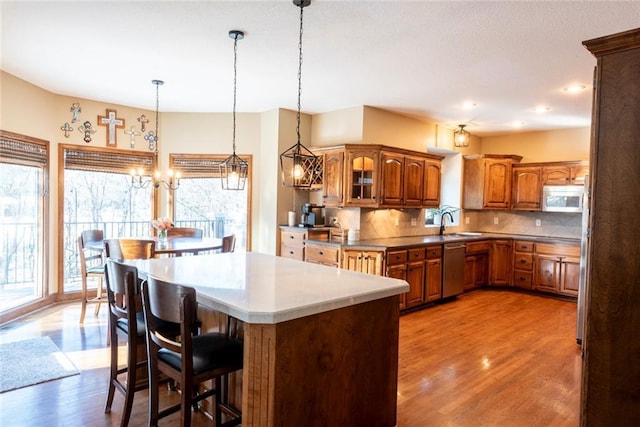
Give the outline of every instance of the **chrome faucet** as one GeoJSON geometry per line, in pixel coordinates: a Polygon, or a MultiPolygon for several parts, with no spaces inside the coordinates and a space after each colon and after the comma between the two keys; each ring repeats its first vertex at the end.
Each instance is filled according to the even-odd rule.
{"type": "Polygon", "coordinates": [[[446,217],[444,216],[448,215],[450,219],[450,223],[453,223],[454,220],[453,219],[451,212],[444,212],[441,216],[441,224],[440,226],[439,235],[444,235],[445,229],[445,223],[446,223],[445,219],[446,217]]]}

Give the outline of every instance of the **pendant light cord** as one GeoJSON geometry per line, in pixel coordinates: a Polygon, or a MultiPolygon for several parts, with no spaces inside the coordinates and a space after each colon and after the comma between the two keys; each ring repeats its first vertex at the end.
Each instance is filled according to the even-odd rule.
{"type": "Polygon", "coordinates": [[[234,157],[236,153],[236,113],[237,81],[237,49],[238,35],[235,35],[234,40],[234,64],[233,69],[234,73],[233,88],[234,86],[233,93],[233,134],[232,139],[233,153],[234,157]]]}
{"type": "Polygon", "coordinates": [[[301,140],[300,133],[301,111],[301,98],[302,86],[301,82],[302,76],[302,67],[303,55],[302,51],[303,29],[303,12],[304,6],[301,2],[300,9],[300,20],[299,43],[298,47],[299,49],[299,56],[298,79],[298,89],[297,112],[297,117],[296,115],[297,123],[296,131],[297,133],[297,139],[298,145],[301,140]]]}

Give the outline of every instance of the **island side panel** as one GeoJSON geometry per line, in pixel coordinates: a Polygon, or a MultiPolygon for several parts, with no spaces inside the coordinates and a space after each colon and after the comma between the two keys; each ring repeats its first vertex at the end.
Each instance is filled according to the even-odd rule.
{"type": "Polygon", "coordinates": [[[396,425],[398,363],[399,295],[272,325],[245,324],[245,360],[243,386],[243,426],[282,426],[295,425],[316,426],[341,425],[392,426],[396,425]]]}

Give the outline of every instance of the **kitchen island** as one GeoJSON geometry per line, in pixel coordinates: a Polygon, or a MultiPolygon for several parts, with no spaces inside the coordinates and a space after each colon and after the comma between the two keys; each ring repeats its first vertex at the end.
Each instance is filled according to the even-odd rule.
{"type": "Polygon", "coordinates": [[[134,261],[142,276],[150,275],[162,280],[195,287],[199,304],[244,321],[244,368],[242,374],[242,406],[243,426],[301,425],[309,426],[346,425],[389,426],[396,425],[398,354],[399,296],[410,288],[405,281],[357,273],[263,254],[238,252],[222,254],[134,261]]]}

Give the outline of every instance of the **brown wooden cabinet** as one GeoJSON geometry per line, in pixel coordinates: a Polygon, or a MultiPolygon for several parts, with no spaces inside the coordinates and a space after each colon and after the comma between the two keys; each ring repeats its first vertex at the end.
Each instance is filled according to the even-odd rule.
{"type": "Polygon", "coordinates": [[[570,296],[578,296],[580,248],[578,245],[564,245],[549,243],[535,243],[534,268],[533,289],[548,292],[558,293],[570,296]]]}
{"type": "Polygon", "coordinates": [[[372,207],[377,207],[379,203],[378,187],[379,171],[379,150],[375,149],[348,149],[345,155],[345,175],[346,179],[345,186],[346,195],[344,205],[349,206],[372,207]]]}
{"type": "Polygon", "coordinates": [[[348,270],[377,275],[384,276],[384,251],[349,249],[343,249],[342,254],[342,268],[348,270]]]}
{"type": "Polygon", "coordinates": [[[425,162],[424,159],[416,156],[407,156],[404,157],[403,182],[403,193],[402,204],[406,207],[419,207],[423,205],[423,188],[425,184],[424,173],[425,162]]]}
{"type": "Polygon", "coordinates": [[[323,180],[322,184],[323,194],[323,203],[325,207],[334,207],[343,205],[344,197],[344,190],[343,186],[344,178],[344,149],[327,151],[323,153],[323,180]]]}
{"type": "Polygon", "coordinates": [[[489,273],[489,285],[511,285],[512,260],[512,240],[504,239],[500,239],[491,241],[489,273]]]}
{"type": "Polygon", "coordinates": [[[542,169],[542,185],[583,185],[585,177],[589,172],[589,166],[587,161],[575,161],[573,162],[557,162],[545,164],[542,169]]]}
{"type": "Polygon", "coordinates": [[[321,241],[329,241],[329,229],[325,228],[316,228],[280,227],[280,256],[303,261],[305,258],[305,249],[306,247],[305,240],[309,239],[313,239],[321,241]]]}
{"type": "Polygon", "coordinates": [[[541,197],[542,191],[541,180],[542,168],[537,166],[528,166],[522,165],[514,165],[513,170],[512,197],[512,204],[511,209],[516,210],[520,210],[537,211],[541,210],[541,197]]]}
{"type": "Polygon", "coordinates": [[[436,301],[441,298],[442,276],[442,245],[429,245],[414,248],[393,250],[388,251],[386,256],[387,276],[406,280],[410,287],[409,291],[402,296],[400,304],[401,309],[415,307],[425,303],[436,301]]]}
{"type": "Polygon", "coordinates": [[[463,209],[510,209],[511,203],[512,165],[520,161],[522,157],[513,155],[471,155],[464,156],[463,173],[463,209]]]}
{"type": "Polygon", "coordinates": [[[401,206],[403,203],[403,183],[405,159],[402,154],[387,152],[383,151],[380,156],[381,160],[381,205],[386,206],[401,206]]]}
{"type": "Polygon", "coordinates": [[[436,301],[442,298],[442,245],[432,245],[425,248],[425,294],[425,302],[431,302],[436,301]]]}
{"type": "Polygon", "coordinates": [[[305,244],[305,248],[304,252],[305,256],[305,261],[325,265],[336,267],[339,267],[340,255],[340,246],[336,245],[328,245],[307,241],[305,244]]]}
{"type": "Polygon", "coordinates": [[[489,241],[466,242],[465,255],[464,288],[465,291],[469,291],[487,285],[488,281],[489,261],[489,256],[491,244],[489,241]]]}
{"type": "Polygon", "coordinates": [[[424,167],[424,181],[423,186],[422,207],[439,207],[441,198],[441,160],[435,160],[429,158],[425,160],[424,167]]]}
{"type": "Polygon", "coordinates": [[[425,248],[416,248],[407,250],[406,279],[409,284],[410,289],[406,296],[406,309],[421,304],[426,300],[425,295],[425,265],[424,261],[425,257],[425,248]]]}
{"type": "Polygon", "coordinates": [[[533,257],[534,243],[530,241],[516,240],[513,245],[513,272],[512,285],[515,287],[528,290],[532,290],[533,276],[533,257]]]}

